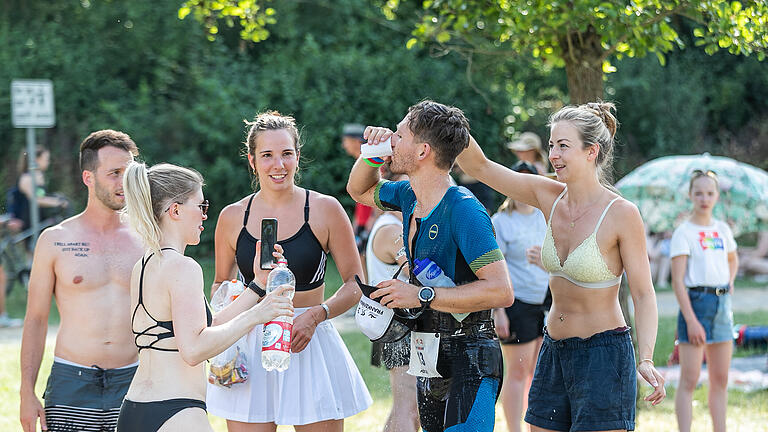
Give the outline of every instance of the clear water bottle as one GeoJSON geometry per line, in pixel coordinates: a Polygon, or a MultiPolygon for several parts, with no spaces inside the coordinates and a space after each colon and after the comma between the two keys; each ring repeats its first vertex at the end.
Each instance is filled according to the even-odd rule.
{"type": "MultiPolygon", "coordinates": [[[[261,354],[262,362],[262,366],[268,371],[274,370],[283,371],[289,367],[290,361],[290,353],[293,318],[288,316],[280,316],[271,321],[264,324],[263,329],[262,350],[261,354]]],[[[286,295],[292,298],[295,292],[295,278],[292,272],[288,269],[286,260],[280,259],[277,266],[270,272],[267,281],[266,293],[269,293],[282,286],[286,285],[290,287],[286,295]]]]}
{"type": "Polygon", "coordinates": [[[428,258],[422,259],[414,259],[414,274],[422,285],[432,287],[448,287],[455,286],[455,284],[443,271],[438,265],[428,258]]]}
{"type": "MultiPolygon", "coordinates": [[[[414,259],[414,274],[419,281],[423,286],[436,287],[451,287],[456,285],[443,271],[435,262],[428,258],[414,259]]],[[[467,317],[470,313],[450,313],[456,320],[460,322],[467,317]]]]}

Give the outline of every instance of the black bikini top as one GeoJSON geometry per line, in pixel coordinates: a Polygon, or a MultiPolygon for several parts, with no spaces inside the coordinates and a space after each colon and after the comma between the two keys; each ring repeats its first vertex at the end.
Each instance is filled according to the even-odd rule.
{"type": "MultiPolygon", "coordinates": [[[[296,233],[288,238],[277,242],[282,246],[290,269],[296,278],[296,291],[307,291],[321,286],[324,282],[324,277],[326,268],[327,256],[320,243],[312,231],[309,224],[309,197],[310,191],[306,189],[306,197],[304,209],[304,223],[296,233]]],[[[244,215],[243,226],[237,239],[235,255],[237,265],[247,284],[254,279],[253,266],[257,239],[250,234],[246,228],[254,195],[250,198],[244,215]]]]}
{"type": "MultiPolygon", "coordinates": [[[[149,260],[154,254],[150,254],[147,258],[142,258],[142,265],[139,284],[138,304],[134,310],[132,317],[132,331],[135,336],[134,340],[139,352],[143,349],[150,349],[169,352],[178,352],[179,349],[155,347],[154,345],[160,341],[166,339],[171,338],[175,336],[172,321],[158,321],[149,313],[143,302],[143,278],[146,265],[149,260]],[[149,318],[156,323],[140,332],[133,331],[133,323],[140,305],[149,318]],[[144,345],[139,343],[139,338],[143,336],[155,339],[148,344],[144,345]],[[158,333],[151,333],[150,331],[156,328],[161,328],[167,331],[158,333]]],[[[213,318],[210,310],[206,301],[207,326],[211,326],[213,318]]],[[[163,248],[160,250],[175,250],[172,248],[163,248]]]]}

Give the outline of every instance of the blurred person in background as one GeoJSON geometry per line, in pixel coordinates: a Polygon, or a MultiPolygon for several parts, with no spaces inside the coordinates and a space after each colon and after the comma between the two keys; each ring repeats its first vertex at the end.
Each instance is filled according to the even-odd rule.
{"type": "Polygon", "coordinates": [[[706,354],[709,381],[708,390],[708,404],[714,432],[725,432],[726,420],[728,374],[733,348],[733,315],[731,307],[731,298],[739,265],[736,244],[730,228],[725,222],[713,218],[712,211],[719,198],[719,182],[716,174],[711,171],[695,170],[692,175],[689,187],[689,196],[693,206],[692,216],[674,231],[670,246],[672,284],[680,309],[677,325],[680,371],[680,380],[675,397],[675,410],[680,432],[691,431],[693,393],[697,386],[704,354],[706,354]]]}
{"type": "Polygon", "coordinates": [[[31,227],[30,200],[36,199],[39,207],[41,208],[40,219],[44,219],[47,213],[46,209],[64,208],[68,207],[69,203],[66,199],[60,196],[48,195],[46,188],[46,182],[45,173],[50,166],[50,151],[43,147],[37,147],[35,161],[37,168],[34,173],[35,187],[33,191],[32,180],[33,173],[29,172],[28,157],[27,152],[23,152],[20,156],[17,169],[19,173],[19,177],[17,183],[17,188],[21,195],[16,195],[17,202],[15,204],[15,216],[23,221],[23,230],[31,227]]]}
{"type": "Polygon", "coordinates": [[[549,166],[547,153],[542,145],[542,141],[538,135],[532,132],[523,132],[517,139],[512,141],[507,144],[508,149],[514,152],[518,160],[531,163],[536,169],[539,174],[544,175],[549,172],[548,168],[549,166]]]}
{"type": "Polygon", "coordinates": [[[768,231],[762,231],[757,233],[757,241],[755,247],[739,247],[739,270],[744,272],[753,274],[756,282],[768,282],[768,231]]]}
{"type": "MultiPolygon", "coordinates": [[[[7,294],[11,291],[12,284],[15,284],[15,273],[9,276],[6,272],[6,268],[3,262],[5,255],[0,255],[0,328],[21,327],[23,323],[23,319],[9,317],[6,307],[7,294]]],[[[0,238],[12,235],[21,231],[23,222],[9,214],[0,215],[0,238]]],[[[13,246],[10,244],[5,247],[13,246]]]]}

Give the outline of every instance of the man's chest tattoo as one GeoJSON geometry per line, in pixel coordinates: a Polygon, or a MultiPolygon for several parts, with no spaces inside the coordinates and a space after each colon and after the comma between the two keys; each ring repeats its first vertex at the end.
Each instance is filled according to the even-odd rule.
{"type": "Polygon", "coordinates": [[[58,248],[60,248],[60,251],[76,257],[88,257],[90,250],[90,242],[54,242],[54,245],[58,248]]]}

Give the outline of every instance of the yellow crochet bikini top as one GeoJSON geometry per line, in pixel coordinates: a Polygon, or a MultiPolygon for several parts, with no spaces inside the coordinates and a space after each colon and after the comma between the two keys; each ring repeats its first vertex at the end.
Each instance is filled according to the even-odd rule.
{"type": "Polygon", "coordinates": [[[562,267],[556,249],[551,227],[552,217],[557,204],[567,191],[567,186],[553,203],[541,252],[542,264],[549,272],[551,276],[561,277],[579,286],[586,288],[605,288],[617,285],[621,282],[621,276],[614,275],[608,268],[599,249],[596,237],[597,232],[610,207],[619,197],[615,198],[607,205],[598,221],[594,231],[566,257],[562,267]]]}

